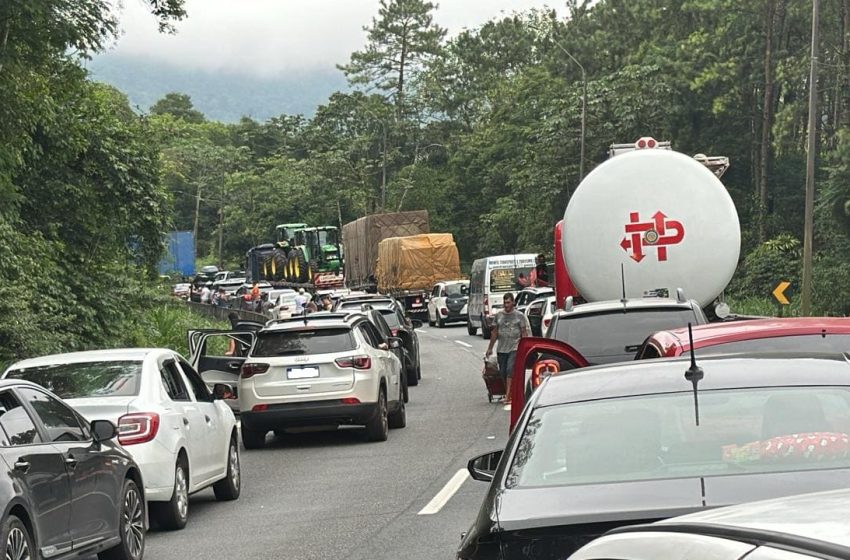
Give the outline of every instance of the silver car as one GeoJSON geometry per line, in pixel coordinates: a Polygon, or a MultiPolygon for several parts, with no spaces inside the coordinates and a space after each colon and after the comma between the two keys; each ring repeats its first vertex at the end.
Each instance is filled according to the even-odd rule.
{"type": "Polygon", "coordinates": [[[238,389],[242,440],[247,449],[264,447],[267,432],[296,427],[354,425],[364,426],[369,441],[385,441],[388,436],[388,428],[405,428],[406,417],[401,376],[402,364],[393,352],[400,342],[397,338],[384,338],[372,323],[362,314],[325,314],[274,321],[258,332],[256,342],[242,365],[238,389]]]}
{"type": "Polygon", "coordinates": [[[755,502],[668,519],[651,525],[628,526],[616,530],[590,543],[570,556],[568,560],[598,560],[615,558],[625,560],[758,560],[805,560],[850,558],[850,490],[844,489],[834,491],[800,495],[771,500],[755,502]]]}

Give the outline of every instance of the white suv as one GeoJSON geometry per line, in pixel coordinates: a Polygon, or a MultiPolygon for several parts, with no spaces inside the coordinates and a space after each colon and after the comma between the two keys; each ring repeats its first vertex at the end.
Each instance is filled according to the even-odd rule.
{"type": "Polygon", "coordinates": [[[263,448],[268,431],[279,431],[295,427],[335,425],[363,425],[369,441],[387,440],[389,428],[402,428],[407,424],[401,377],[402,365],[391,349],[400,343],[396,338],[385,339],[368,319],[360,314],[317,314],[317,316],[273,322],[257,333],[257,340],[242,366],[238,389],[242,440],[246,449],[263,448]]]}
{"type": "Polygon", "coordinates": [[[467,309],[469,290],[469,280],[457,280],[440,282],[434,285],[428,303],[428,322],[430,326],[438,325],[441,329],[448,322],[460,321],[467,322],[467,309]]]}

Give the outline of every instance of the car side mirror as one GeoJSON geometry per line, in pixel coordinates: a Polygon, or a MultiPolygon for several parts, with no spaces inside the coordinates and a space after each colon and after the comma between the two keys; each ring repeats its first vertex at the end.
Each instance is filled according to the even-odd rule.
{"type": "Polygon", "coordinates": [[[117,428],[111,421],[105,420],[95,420],[91,422],[90,427],[93,439],[97,443],[99,443],[113,439],[117,436],[117,428]]]}
{"type": "Polygon", "coordinates": [[[468,462],[467,468],[470,475],[474,480],[486,482],[491,482],[494,478],[495,472],[501,459],[503,454],[503,450],[499,450],[478,456],[472,459],[468,462]]]}
{"type": "Polygon", "coordinates": [[[235,392],[232,386],[227,384],[221,383],[216,383],[213,387],[213,396],[215,400],[219,400],[236,399],[235,392]]]}
{"type": "Polygon", "coordinates": [[[413,328],[422,328],[423,324],[422,320],[414,319],[411,322],[413,328]]]}
{"type": "Polygon", "coordinates": [[[402,341],[400,338],[396,337],[389,337],[388,340],[389,348],[394,349],[400,348],[402,345],[402,341]]]}

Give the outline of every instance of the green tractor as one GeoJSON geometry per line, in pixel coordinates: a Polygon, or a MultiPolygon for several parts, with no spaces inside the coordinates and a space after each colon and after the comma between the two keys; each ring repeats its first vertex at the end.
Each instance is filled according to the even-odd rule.
{"type": "Polygon", "coordinates": [[[277,247],[273,257],[277,279],[295,283],[304,283],[312,281],[316,273],[329,273],[340,274],[342,267],[342,250],[339,240],[339,231],[337,227],[331,226],[309,227],[303,223],[280,224],[276,227],[277,247]]]}

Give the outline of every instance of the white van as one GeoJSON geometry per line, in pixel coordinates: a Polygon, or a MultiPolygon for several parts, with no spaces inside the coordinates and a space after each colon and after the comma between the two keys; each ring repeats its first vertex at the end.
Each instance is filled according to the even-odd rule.
{"type": "Polygon", "coordinates": [[[503,306],[503,298],[506,293],[516,294],[519,290],[530,285],[530,274],[536,263],[536,253],[494,256],[475,260],[471,269],[468,308],[468,318],[467,327],[469,335],[475,335],[479,327],[483,338],[489,339],[492,322],[495,315],[503,306]]]}

